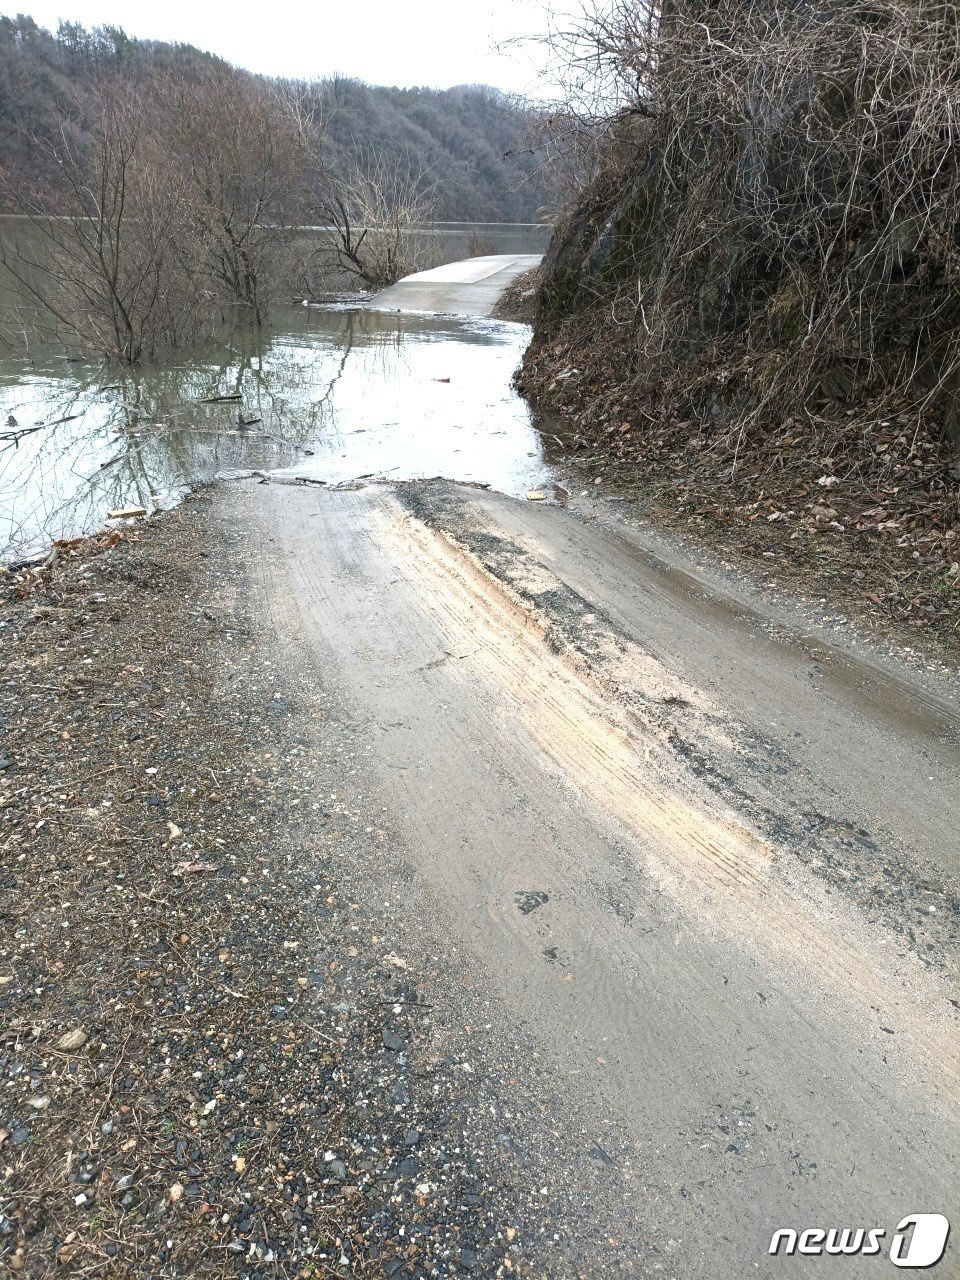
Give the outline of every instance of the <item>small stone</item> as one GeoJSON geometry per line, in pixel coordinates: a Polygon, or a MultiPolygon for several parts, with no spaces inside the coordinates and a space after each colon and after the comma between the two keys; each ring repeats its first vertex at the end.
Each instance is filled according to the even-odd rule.
{"type": "Polygon", "coordinates": [[[129,1190],[133,1186],[134,1178],[132,1174],[126,1174],[119,1178],[115,1184],[115,1190],[119,1192],[124,1192],[129,1190]]]}
{"type": "Polygon", "coordinates": [[[50,1106],[51,1100],[49,1096],[45,1095],[35,1095],[28,1099],[28,1105],[36,1111],[41,1111],[45,1110],[50,1106]]]}
{"type": "Polygon", "coordinates": [[[407,1047],[406,1041],[390,1029],[384,1029],[382,1033],[382,1038],[384,1046],[390,1051],[399,1053],[404,1051],[407,1047]]]}
{"type": "Polygon", "coordinates": [[[86,1032],[80,1028],[74,1028],[63,1035],[56,1043],[56,1049],[62,1052],[69,1053],[76,1052],[83,1048],[87,1041],[88,1037],[86,1032]]]}
{"type": "Polygon", "coordinates": [[[183,1184],[176,1182],[169,1188],[169,1196],[170,1202],[174,1204],[178,1202],[182,1196],[184,1191],[183,1184]]]}
{"type": "Polygon", "coordinates": [[[31,1135],[31,1130],[25,1126],[21,1126],[11,1130],[10,1139],[13,1145],[22,1145],[30,1139],[31,1135]]]}

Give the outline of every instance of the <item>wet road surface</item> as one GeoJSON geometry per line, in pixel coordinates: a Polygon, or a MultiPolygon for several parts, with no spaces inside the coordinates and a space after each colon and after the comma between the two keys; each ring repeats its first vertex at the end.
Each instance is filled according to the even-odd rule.
{"type": "MultiPolygon", "coordinates": [[[[619,1272],[594,1255],[571,1258],[579,1274],[642,1274],[720,1280],[829,1271],[829,1261],[766,1254],[777,1228],[883,1227],[880,1255],[845,1259],[845,1275],[894,1276],[888,1242],[909,1212],[950,1212],[957,1187],[960,1075],[957,992],[960,718],[952,696],[888,661],[847,653],[835,640],[777,620],[676,551],[669,557],[597,506],[571,510],[436,481],[339,489],[287,483],[242,483],[225,495],[231,521],[246,531],[281,674],[305,689],[319,679],[335,689],[356,732],[351,759],[366,799],[385,813],[417,890],[405,909],[427,921],[440,947],[472,971],[475,997],[502,1012],[485,1037],[491,1060],[509,1062],[519,1042],[533,1043],[557,1132],[589,1133],[618,1175],[593,1192],[591,1214],[618,1243],[619,1272]]],[[[574,1166],[554,1170],[574,1201],[583,1185],[574,1166]]],[[[369,865],[370,900],[381,894],[383,868],[369,865]]],[[[952,1276],[959,1256],[951,1245],[941,1270],[952,1276]]]]}
{"type": "Polygon", "coordinates": [[[537,253],[482,256],[411,274],[378,294],[370,305],[376,311],[416,311],[465,315],[490,316],[503,291],[519,276],[537,266],[542,258],[537,253]]]}

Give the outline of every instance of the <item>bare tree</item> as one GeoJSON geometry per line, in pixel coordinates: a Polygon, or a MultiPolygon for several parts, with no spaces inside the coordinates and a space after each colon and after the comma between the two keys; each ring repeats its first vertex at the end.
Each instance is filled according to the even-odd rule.
{"type": "Polygon", "coordinates": [[[167,163],[175,184],[183,185],[187,202],[184,233],[192,239],[198,270],[227,303],[242,306],[257,323],[263,321],[269,301],[286,275],[282,268],[291,246],[290,228],[301,219],[305,210],[309,166],[319,162],[319,132],[289,94],[283,95],[269,84],[225,64],[215,64],[202,74],[188,73],[164,85],[159,106],[165,120],[167,163]]]}
{"type": "Polygon", "coordinates": [[[478,227],[472,229],[467,237],[465,248],[468,257],[478,257],[494,255],[498,254],[498,247],[496,241],[485,231],[478,227]]]}
{"type": "Polygon", "coordinates": [[[410,173],[398,163],[379,155],[357,157],[326,180],[321,209],[333,232],[333,252],[337,265],[345,272],[372,287],[385,287],[405,275],[432,265],[438,255],[438,247],[425,231],[435,212],[435,187],[422,172],[410,173]]]}
{"type": "Polygon", "coordinates": [[[79,128],[65,119],[53,147],[53,158],[61,174],[70,209],[68,216],[49,219],[33,199],[16,191],[11,193],[14,206],[28,217],[27,229],[0,241],[0,259],[50,330],[74,347],[95,354],[105,354],[129,363],[194,338],[202,318],[192,266],[181,239],[187,198],[184,188],[162,172],[146,94],[115,81],[101,84],[95,114],[83,124],[92,141],[83,143],[79,128]]]}

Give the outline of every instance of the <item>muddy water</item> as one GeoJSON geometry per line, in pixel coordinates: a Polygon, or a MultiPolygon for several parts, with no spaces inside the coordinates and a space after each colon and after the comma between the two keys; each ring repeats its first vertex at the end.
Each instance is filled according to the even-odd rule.
{"type": "Polygon", "coordinates": [[[402,479],[442,475],[517,494],[548,483],[552,475],[546,440],[509,382],[530,334],[526,326],[447,317],[382,315],[342,305],[285,307],[269,333],[236,332],[203,358],[130,372],[53,357],[32,361],[8,357],[0,362],[0,429],[9,435],[0,444],[0,557],[10,561],[41,551],[50,539],[76,536],[102,527],[110,511],[138,505],[150,510],[174,503],[191,487],[226,472],[270,469],[334,485],[373,475],[402,479]]]}

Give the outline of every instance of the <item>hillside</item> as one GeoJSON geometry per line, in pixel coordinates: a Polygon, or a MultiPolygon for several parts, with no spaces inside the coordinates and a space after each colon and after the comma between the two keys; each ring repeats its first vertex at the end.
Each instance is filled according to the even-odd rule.
{"type": "Polygon", "coordinates": [[[530,111],[498,91],[484,86],[460,86],[446,90],[369,86],[357,80],[334,77],[315,86],[313,93],[318,115],[326,122],[327,155],[332,159],[354,154],[364,156],[385,148],[411,174],[421,174],[438,201],[438,218],[454,221],[525,222],[538,220],[545,195],[536,173],[537,155],[531,152],[525,134],[531,120],[530,111]]]}
{"type": "Polygon", "coordinates": [[[960,36],[955,12],[884,1],[869,7],[717,0],[663,4],[649,23],[625,0],[611,25],[585,26],[570,59],[578,67],[591,45],[611,108],[596,130],[596,168],[562,217],[545,262],[534,336],[518,383],[545,408],[574,418],[584,450],[599,450],[619,472],[658,496],[665,517],[691,522],[717,541],[742,543],[769,569],[774,560],[804,580],[862,591],[868,611],[950,631],[958,616],[960,524],[960,310],[957,305],[959,185],[954,115],[960,36]]]}
{"type": "MultiPolygon", "coordinates": [[[[385,152],[432,189],[438,219],[483,222],[536,220],[544,196],[532,175],[536,163],[524,140],[531,116],[528,108],[485,86],[466,86],[445,90],[380,87],[341,77],[296,86],[317,117],[323,119],[331,163],[350,154],[385,152]]],[[[25,181],[53,210],[62,206],[64,192],[48,147],[66,119],[69,128],[81,115],[99,77],[118,75],[134,84],[173,65],[204,67],[220,60],[188,45],[133,39],[117,28],[87,29],[63,22],[55,35],[22,15],[0,18],[0,172],[22,189],[25,181]]],[[[250,74],[251,86],[261,79],[250,74]]]]}

